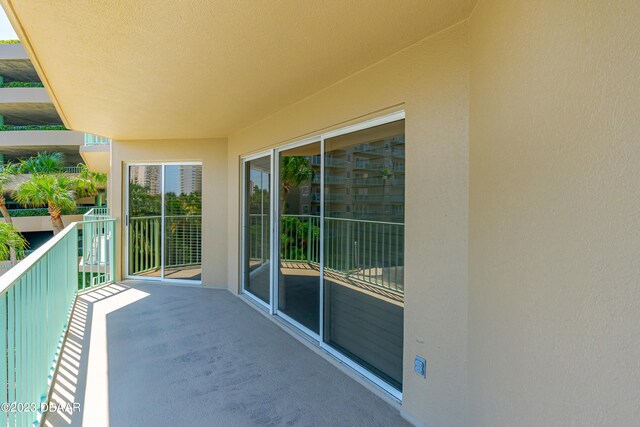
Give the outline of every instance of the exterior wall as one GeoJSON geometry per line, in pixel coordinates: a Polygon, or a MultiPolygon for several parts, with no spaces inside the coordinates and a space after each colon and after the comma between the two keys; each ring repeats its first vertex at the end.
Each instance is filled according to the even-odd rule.
{"type": "Polygon", "coordinates": [[[0,102],[4,104],[15,103],[46,103],[51,104],[52,102],[45,88],[35,87],[19,87],[15,88],[0,88],[0,102]]]}
{"type": "Polygon", "coordinates": [[[50,146],[81,146],[83,143],[84,134],[80,132],[59,130],[35,130],[31,131],[23,130],[18,131],[0,131],[0,147],[18,147],[22,146],[35,147],[42,147],[43,150],[50,146]]]}
{"type": "Polygon", "coordinates": [[[203,166],[202,243],[202,278],[204,286],[219,287],[227,287],[227,182],[227,140],[223,138],[216,139],[180,140],[111,141],[111,158],[112,172],[109,177],[108,203],[111,215],[117,219],[118,234],[121,244],[117,246],[118,269],[117,276],[122,277],[124,262],[123,210],[125,193],[124,172],[124,162],[158,162],[201,161],[203,166]]]}
{"type": "Polygon", "coordinates": [[[2,44],[0,47],[0,60],[28,59],[30,59],[26,52],[22,44],[2,44]]]}
{"type": "Polygon", "coordinates": [[[403,413],[414,421],[431,425],[463,425],[466,395],[467,289],[468,104],[467,25],[462,23],[410,47],[252,126],[229,137],[228,166],[228,263],[229,287],[239,293],[240,187],[240,156],[246,154],[401,109],[406,110],[406,269],[403,413]],[[428,360],[428,376],[426,380],[412,373],[413,358],[418,353],[428,360]]]}
{"type": "Polygon", "coordinates": [[[640,8],[635,0],[566,2],[481,0],[471,18],[470,168],[469,421],[473,426],[542,425],[637,425],[640,414],[639,361],[640,289],[638,285],[640,150],[639,138],[640,82],[640,30],[640,8]]]}

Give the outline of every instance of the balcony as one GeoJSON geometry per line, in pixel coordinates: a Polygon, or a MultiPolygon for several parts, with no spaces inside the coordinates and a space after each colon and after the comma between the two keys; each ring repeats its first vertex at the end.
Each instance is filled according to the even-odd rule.
{"type": "Polygon", "coordinates": [[[84,136],[84,145],[86,146],[101,145],[108,145],[111,143],[111,139],[106,137],[99,136],[85,133],[84,136]]]}
{"type": "Polygon", "coordinates": [[[92,172],[106,173],[110,173],[110,149],[111,139],[105,137],[84,133],[84,145],[80,146],[80,154],[84,162],[92,172]]]}
{"type": "Polygon", "coordinates": [[[115,221],[98,210],[86,214],[85,221],[72,224],[0,278],[0,382],[6,391],[3,401],[27,404],[26,410],[0,412],[0,424],[26,426],[35,422],[45,426],[90,425],[245,425],[270,424],[408,426],[397,410],[339,369],[336,362],[303,339],[286,332],[284,324],[271,321],[248,303],[224,290],[129,282],[115,283],[115,221]],[[46,403],[50,409],[55,405],[60,410],[44,411],[46,403]]]}
{"type": "Polygon", "coordinates": [[[57,129],[51,126],[43,126],[39,128],[38,126],[26,126],[22,127],[14,126],[0,126],[0,147],[38,146],[55,147],[64,147],[68,146],[79,147],[82,143],[82,133],[77,132],[64,129],[57,129]]]}

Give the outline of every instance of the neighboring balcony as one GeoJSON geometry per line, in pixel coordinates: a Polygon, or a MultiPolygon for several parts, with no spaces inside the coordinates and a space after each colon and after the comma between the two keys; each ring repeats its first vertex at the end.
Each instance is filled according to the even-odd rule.
{"type": "Polygon", "coordinates": [[[86,215],[83,222],[72,224],[0,278],[0,382],[3,402],[21,402],[22,410],[0,412],[0,425],[24,426],[115,425],[337,425],[408,426],[397,410],[342,371],[328,355],[313,350],[304,340],[295,337],[225,289],[212,289],[131,282],[115,283],[116,245],[115,220],[107,217],[105,211],[94,210],[86,215]],[[63,409],[45,413],[46,405],[55,405],[63,409]]]}
{"type": "Polygon", "coordinates": [[[47,91],[44,87],[0,87],[0,104],[49,104],[53,107],[51,99],[47,91]]]}
{"type": "MultiPolygon", "coordinates": [[[[44,130],[25,130],[18,126],[12,127],[5,126],[0,128],[0,147],[18,147],[22,146],[37,147],[54,147],[73,146],[78,147],[82,145],[83,141],[83,133],[67,130],[50,130],[51,126],[43,127],[44,130]]],[[[31,129],[34,127],[27,127],[27,129],[31,129]]]]}
{"type": "Polygon", "coordinates": [[[91,171],[102,173],[110,173],[110,146],[111,142],[110,138],[84,133],[84,144],[80,148],[80,154],[84,162],[91,171]]]}

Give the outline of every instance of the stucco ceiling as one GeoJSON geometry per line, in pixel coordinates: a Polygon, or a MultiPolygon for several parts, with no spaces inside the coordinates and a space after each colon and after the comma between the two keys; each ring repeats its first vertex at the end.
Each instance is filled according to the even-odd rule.
{"type": "Polygon", "coordinates": [[[475,0],[203,0],[180,1],[123,0],[106,2],[95,0],[0,0],[40,73],[67,125],[71,128],[119,139],[184,138],[226,136],[338,81],[424,38],[464,19],[469,15],[475,0]]]}

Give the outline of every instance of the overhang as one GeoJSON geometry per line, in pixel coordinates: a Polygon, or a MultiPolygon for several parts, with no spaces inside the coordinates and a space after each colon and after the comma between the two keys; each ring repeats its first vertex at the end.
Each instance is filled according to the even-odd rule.
{"type": "Polygon", "coordinates": [[[314,1],[195,0],[183,2],[142,0],[105,2],[83,1],[0,0],[67,126],[73,129],[118,139],[199,138],[226,136],[373,64],[422,39],[467,18],[476,0],[336,0],[314,1]]]}

